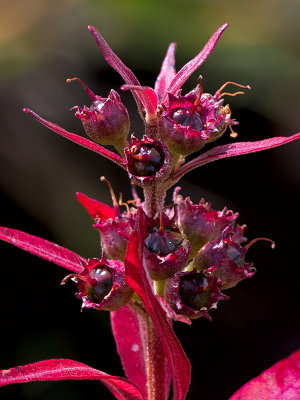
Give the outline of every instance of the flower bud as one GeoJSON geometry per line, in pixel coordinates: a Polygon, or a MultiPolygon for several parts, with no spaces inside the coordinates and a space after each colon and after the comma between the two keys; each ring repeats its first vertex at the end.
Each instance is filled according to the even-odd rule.
{"type": "Polygon", "coordinates": [[[172,156],[168,150],[160,140],[155,140],[144,136],[143,139],[138,139],[133,136],[128,146],[125,150],[125,153],[127,161],[127,167],[130,179],[134,183],[141,186],[145,186],[153,184],[155,182],[159,182],[167,178],[171,171],[172,163],[172,156]]]}
{"type": "MultiPolygon", "coordinates": [[[[103,310],[114,311],[126,304],[131,297],[133,292],[125,280],[125,270],[124,265],[122,262],[114,260],[107,260],[105,256],[103,255],[101,260],[95,259],[90,259],[84,267],[84,271],[79,274],[71,276],[77,285],[79,292],[75,295],[83,300],[82,308],[93,308],[99,310],[103,310]]],[[[71,277],[70,275],[63,280],[63,284],[67,278],[71,277]]]]}
{"type": "Polygon", "coordinates": [[[165,287],[165,300],[174,311],[178,314],[186,316],[191,319],[196,319],[203,316],[210,320],[211,318],[207,312],[212,308],[216,308],[218,300],[227,300],[229,298],[221,293],[221,280],[208,271],[197,272],[195,269],[188,272],[179,272],[169,279],[167,281],[165,287]]]}
{"type": "Polygon", "coordinates": [[[253,276],[256,271],[252,263],[245,263],[245,255],[247,251],[247,246],[243,247],[232,241],[230,237],[226,238],[222,237],[208,243],[200,249],[194,261],[194,266],[199,270],[204,270],[212,266],[214,267],[214,274],[220,278],[222,282],[222,288],[227,289],[233,287],[240,281],[253,276]]]}
{"type": "Polygon", "coordinates": [[[102,145],[113,145],[122,155],[127,143],[127,139],[130,124],[127,110],[122,103],[119,95],[116,91],[112,89],[109,94],[108,98],[103,98],[94,94],[82,81],[77,78],[67,80],[69,81],[77,80],[82,84],[92,101],[92,105],[89,107],[84,106],[83,108],[76,106],[77,110],[75,114],[81,121],[87,135],[94,141],[102,145]]]}
{"type": "Polygon", "coordinates": [[[193,90],[184,96],[169,94],[169,100],[168,105],[163,105],[164,111],[161,116],[159,124],[159,136],[172,153],[186,155],[193,153],[201,149],[205,144],[215,140],[221,136],[226,131],[226,126],[237,123],[231,119],[231,113],[228,106],[223,106],[223,99],[220,100],[220,93],[218,92],[213,96],[207,93],[203,93],[203,88],[200,80],[199,85],[193,90]]]}

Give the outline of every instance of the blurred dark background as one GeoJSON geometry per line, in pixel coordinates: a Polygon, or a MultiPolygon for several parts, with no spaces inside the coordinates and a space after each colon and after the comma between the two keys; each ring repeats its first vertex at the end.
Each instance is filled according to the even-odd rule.
{"type": "MultiPolygon", "coordinates": [[[[259,140],[273,136],[287,136],[299,131],[300,4],[298,0],[254,0],[247,2],[236,0],[221,1],[215,0],[115,1],[54,0],[50,2],[35,0],[1,0],[0,48],[1,128],[1,225],[16,228],[58,243],[86,257],[100,256],[98,233],[92,229],[90,218],[77,202],[73,193],[80,191],[103,202],[110,202],[107,187],[98,180],[103,174],[111,181],[117,193],[122,191],[126,200],[130,198],[126,174],[106,160],[55,135],[21,112],[25,105],[44,117],[59,124],[68,130],[83,134],[81,124],[68,109],[75,105],[89,104],[89,100],[79,84],[65,84],[65,78],[80,77],[99,95],[106,96],[110,88],[119,89],[123,81],[115,71],[109,68],[87,29],[88,24],[95,25],[118,54],[144,85],[153,85],[168,44],[172,41],[178,42],[177,69],[194,56],[218,27],[226,21],[231,23],[214,52],[196,74],[190,78],[184,89],[188,90],[195,86],[197,76],[202,73],[205,91],[213,93],[227,80],[251,85],[252,89],[246,95],[228,98],[235,118],[241,123],[236,129],[239,141],[259,140]]],[[[276,249],[272,251],[267,243],[259,242],[249,250],[247,259],[254,262],[258,270],[255,277],[226,292],[232,299],[220,304],[218,310],[212,312],[213,322],[202,319],[193,322],[191,327],[177,323],[175,329],[192,363],[193,369],[189,399],[225,400],[245,382],[296,349],[299,344],[299,257],[297,251],[299,239],[299,142],[266,152],[215,162],[188,174],[180,184],[184,195],[190,195],[195,203],[203,196],[218,210],[226,206],[240,213],[239,223],[248,225],[246,233],[249,240],[259,236],[271,237],[276,243],[276,249]]],[[[123,374],[110,330],[108,312],[80,311],[80,301],[74,297],[75,287],[70,283],[64,287],[58,285],[67,272],[58,267],[4,243],[1,247],[1,315],[0,368],[7,368],[49,358],[72,358],[112,374],[123,374]]],[[[61,399],[83,400],[88,395],[113,399],[107,389],[97,382],[62,382],[17,385],[1,389],[0,399],[40,400],[61,399]]],[[[143,132],[130,92],[121,96],[130,113],[133,132],[141,136],[143,132]]],[[[217,144],[228,143],[234,141],[227,133],[217,144]]]]}

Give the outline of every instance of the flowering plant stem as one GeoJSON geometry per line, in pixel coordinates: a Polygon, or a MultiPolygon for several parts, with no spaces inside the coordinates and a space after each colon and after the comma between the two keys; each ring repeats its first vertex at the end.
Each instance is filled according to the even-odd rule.
{"type": "MultiPolygon", "coordinates": [[[[121,89],[132,92],[145,127],[143,138],[128,137],[130,126],[129,115],[118,94],[113,88],[106,99],[96,95],[77,77],[66,81],[79,81],[92,102],[91,106],[75,107],[76,114],[90,140],[69,132],[25,107],[26,112],[47,128],[76,143],[105,157],[127,171],[132,187],[133,200],[118,202],[110,182],[103,175],[100,179],[108,185],[112,200],[112,207],[77,192],[77,198],[93,220],[93,227],[99,231],[102,251],[101,257],[86,259],[51,242],[11,228],[0,227],[0,239],[65,268],[69,272],[61,284],[71,280],[78,286],[76,296],[82,300],[82,308],[110,311],[113,334],[126,378],[116,377],[72,360],[54,359],[0,371],[0,386],[16,383],[47,380],[82,379],[100,380],[118,400],[167,400],[172,392],[172,400],[185,400],[190,383],[191,365],[173,329],[173,320],[191,324],[193,320],[203,317],[211,320],[211,312],[220,301],[230,299],[224,292],[256,273],[253,263],[246,261],[247,251],[258,239],[275,243],[269,238],[252,239],[246,246],[245,226],[237,223],[238,214],[228,209],[215,210],[203,198],[195,205],[189,197],[182,198],[179,187],[175,188],[172,205],[164,205],[166,191],[191,170],[213,161],[277,147],[300,138],[300,133],[287,137],[277,137],[254,142],[232,143],[212,148],[187,162],[185,158],[197,152],[223,135],[229,126],[232,138],[237,137],[232,127],[238,123],[232,118],[229,105],[224,103],[224,96],[241,94],[222,92],[229,84],[245,89],[251,89],[247,86],[228,81],[214,94],[204,93],[202,77],[198,78],[196,88],[183,96],[180,88],[190,76],[209,56],[228,24],[223,24],[212,36],[200,52],[176,73],[175,66],[175,43],[169,46],[154,88],[141,85],[131,70],[121,61],[94,27],[88,27],[107,62],[121,75],[125,82],[121,89]],[[144,198],[140,200],[136,191],[136,184],[143,189],[144,198]],[[120,155],[105,148],[105,144],[113,146],[120,155]]],[[[242,387],[231,399],[238,400],[288,400],[300,398],[300,352],[296,352],[242,387]]]]}

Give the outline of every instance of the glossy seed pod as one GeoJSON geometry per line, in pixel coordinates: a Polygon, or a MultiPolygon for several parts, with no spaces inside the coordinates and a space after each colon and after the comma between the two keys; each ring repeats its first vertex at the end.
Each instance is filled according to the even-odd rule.
{"type": "Polygon", "coordinates": [[[168,278],[184,268],[189,258],[190,252],[190,245],[186,238],[177,230],[170,228],[160,228],[159,226],[155,226],[148,231],[145,241],[144,256],[145,264],[151,278],[155,280],[163,280],[168,278]]]}
{"type": "Polygon", "coordinates": [[[101,259],[91,259],[86,263],[84,271],[72,278],[77,285],[79,292],[75,295],[83,300],[82,308],[93,308],[99,310],[104,310],[113,311],[118,309],[127,303],[131,297],[133,292],[125,280],[125,270],[124,265],[122,262],[114,260],[109,260],[103,255],[101,259]]]}
{"type": "Polygon", "coordinates": [[[214,95],[202,92],[202,85],[196,88],[184,96],[169,94],[169,102],[164,106],[164,111],[161,115],[159,122],[159,136],[172,153],[186,155],[191,154],[199,150],[206,144],[222,136],[229,124],[235,124],[236,122],[232,120],[230,110],[228,106],[223,107],[223,99],[219,99],[219,92],[214,95]]]}
{"type": "Polygon", "coordinates": [[[152,185],[155,183],[161,182],[169,176],[172,166],[172,156],[164,144],[159,140],[155,140],[144,136],[143,139],[138,139],[133,136],[128,146],[125,151],[128,172],[132,183],[142,186],[142,187],[152,185]]]}
{"type": "Polygon", "coordinates": [[[216,308],[219,300],[225,300],[229,298],[220,292],[221,284],[220,279],[209,271],[204,271],[198,272],[195,268],[191,271],[178,273],[166,281],[165,290],[165,300],[169,305],[177,314],[185,316],[191,319],[197,319],[203,316],[210,320],[211,318],[208,313],[209,309],[216,308]]]}

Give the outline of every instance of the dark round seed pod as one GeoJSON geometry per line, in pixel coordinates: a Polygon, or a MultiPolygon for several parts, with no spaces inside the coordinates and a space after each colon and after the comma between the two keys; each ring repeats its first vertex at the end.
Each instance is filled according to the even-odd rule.
{"type": "Polygon", "coordinates": [[[163,280],[168,278],[184,268],[188,260],[190,252],[190,247],[189,243],[186,239],[180,232],[168,228],[164,229],[156,226],[151,228],[147,235],[146,234],[144,253],[145,264],[151,278],[155,280],[163,280]]]}
{"type": "Polygon", "coordinates": [[[200,115],[196,112],[192,112],[188,109],[178,109],[173,113],[172,118],[175,122],[183,126],[188,126],[192,129],[194,130],[201,131],[203,126],[203,124],[200,115]]]}
{"type": "Polygon", "coordinates": [[[135,145],[131,147],[131,157],[133,158],[132,163],[132,168],[136,176],[142,177],[145,176],[152,176],[156,174],[161,168],[163,164],[164,160],[164,155],[160,148],[152,144],[143,144],[145,145],[137,146],[135,145]]]}
{"type": "Polygon", "coordinates": [[[87,296],[90,301],[99,305],[107,294],[108,295],[111,290],[113,286],[113,282],[112,275],[108,269],[101,267],[96,268],[90,271],[89,276],[92,280],[91,283],[93,284],[87,290],[87,296]]]}
{"type": "Polygon", "coordinates": [[[143,140],[132,137],[129,145],[125,150],[128,173],[132,183],[142,186],[152,185],[165,179],[169,176],[172,166],[172,155],[160,140],[155,140],[144,136],[143,140]]]}
{"type": "Polygon", "coordinates": [[[101,259],[91,259],[87,260],[84,271],[79,274],[76,274],[73,278],[77,285],[79,292],[75,295],[83,300],[82,308],[93,308],[99,310],[103,310],[114,311],[126,304],[131,297],[133,292],[131,288],[125,281],[125,268],[123,262],[116,260],[109,260],[103,255],[101,259]]]}
{"type": "Polygon", "coordinates": [[[169,305],[177,314],[185,316],[191,319],[196,319],[203,316],[210,320],[211,318],[208,313],[209,310],[216,307],[219,300],[225,300],[229,298],[220,291],[222,284],[220,279],[207,270],[198,272],[194,268],[192,271],[180,272],[177,273],[166,281],[165,290],[165,300],[169,305]]]}

